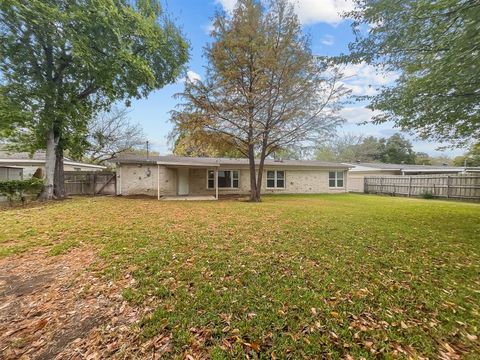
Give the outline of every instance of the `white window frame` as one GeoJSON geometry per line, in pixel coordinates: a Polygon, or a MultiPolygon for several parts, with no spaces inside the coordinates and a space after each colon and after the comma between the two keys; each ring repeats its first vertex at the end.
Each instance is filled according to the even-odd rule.
{"type": "Polygon", "coordinates": [[[286,187],[286,171],[284,170],[267,170],[266,173],[266,188],[269,189],[285,189],[286,187]],[[273,177],[274,182],[274,186],[272,187],[268,186],[268,180],[269,180],[268,176],[268,172],[270,172],[270,171],[274,172],[274,179],[273,177]],[[278,177],[277,173],[279,172],[283,172],[283,179],[279,179],[282,180],[283,180],[283,186],[281,187],[277,186],[278,177]]]}
{"type": "MultiPolygon", "coordinates": [[[[240,187],[240,170],[236,169],[220,169],[222,170],[216,169],[217,173],[221,171],[228,171],[232,172],[230,187],[221,187],[217,185],[218,189],[239,189],[240,187]],[[233,184],[234,180],[238,180],[238,187],[234,187],[233,184]],[[238,178],[234,179],[233,175],[233,171],[238,173],[238,178]]],[[[215,189],[215,170],[209,169],[207,169],[207,174],[206,179],[207,177],[206,187],[209,191],[215,189]],[[214,179],[214,185],[213,187],[209,187],[209,179],[209,174],[211,171],[214,175],[213,181],[214,179]]]]}
{"type": "Polygon", "coordinates": [[[345,186],[345,172],[343,171],[329,171],[328,184],[330,189],[331,188],[344,188],[345,186]],[[332,181],[332,179],[335,183],[334,187],[330,185],[330,181],[332,181]],[[342,182],[342,186],[338,186],[338,181],[341,180],[342,182]],[[338,174],[342,174],[342,176],[340,179],[338,175],[338,174]],[[331,173],[334,173],[334,177],[331,177],[331,173]]]}

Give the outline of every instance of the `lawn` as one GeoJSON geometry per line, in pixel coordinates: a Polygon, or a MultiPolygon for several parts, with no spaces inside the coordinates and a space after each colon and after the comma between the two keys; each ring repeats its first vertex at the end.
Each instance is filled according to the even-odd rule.
{"type": "MultiPolygon", "coordinates": [[[[161,202],[151,199],[107,198],[80,198],[28,208],[0,211],[0,261],[28,261],[29,253],[55,260],[88,249],[97,260],[81,270],[86,273],[115,290],[128,307],[138,314],[137,318],[122,328],[124,336],[116,342],[129,341],[128,332],[137,334],[135,341],[152,347],[155,354],[169,358],[259,358],[263,359],[412,357],[447,358],[480,358],[480,205],[464,203],[347,194],[343,195],[288,196],[268,196],[259,204],[236,201],[200,202],[161,202]]],[[[105,356],[128,357],[128,350],[99,339],[89,345],[105,356]]],[[[117,329],[99,323],[102,336],[117,329]]],[[[72,263],[82,257],[75,254],[69,258],[72,263]]]]}

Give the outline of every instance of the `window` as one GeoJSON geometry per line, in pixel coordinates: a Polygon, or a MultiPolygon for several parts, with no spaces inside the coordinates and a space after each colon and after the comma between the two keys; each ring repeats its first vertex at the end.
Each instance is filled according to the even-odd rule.
{"type": "Polygon", "coordinates": [[[74,171],[81,171],[81,168],[79,167],[74,167],[74,169],[73,167],[74,171]]]}
{"type": "Polygon", "coordinates": [[[343,187],[344,185],[344,172],[329,172],[329,187],[343,187]]]}
{"type": "Polygon", "coordinates": [[[270,171],[267,171],[267,188],[285,188],[285,171],[272,170],[268,170],[270,171]]]}
{"type": "MultiPolygon", "coordinates": [[[[239,170],[224,170],[222,171],[218,171],[218,188],[239,188],[239,170]]],[[[215,186],[215,172],[212,170],[208,170],[208,181],[207,185],[209,189],[213,189],[215,186]]]]}

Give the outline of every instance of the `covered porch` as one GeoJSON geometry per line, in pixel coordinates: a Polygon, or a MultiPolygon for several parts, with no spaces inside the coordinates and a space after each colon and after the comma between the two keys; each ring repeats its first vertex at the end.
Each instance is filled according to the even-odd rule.
{"type": "Polygon", "coordinates": [[[183,163],[173,163],[163,164],[159,162],[157,165],[158,172],[157,195],[158,200],[163,200],[170,201],[174,200],[179,201],[194,201],[219,200],[218,172],[219,164],[215,164],[183,163]],[[168,193],[161,193],[162,185],[161,168],[164,167],[173,174],[172,180],[176,183],[172,187],[172,191],[168,193]]]}

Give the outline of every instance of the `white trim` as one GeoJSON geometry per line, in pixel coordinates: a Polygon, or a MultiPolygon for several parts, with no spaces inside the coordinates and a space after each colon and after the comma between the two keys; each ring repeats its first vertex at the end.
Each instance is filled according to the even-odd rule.
{"type": "Polygon", "coordinates": [[[345,171],[329,171],[328,176],[328,185],[330,189],[341,189],[346,187],[346,181],[347,175],[345,171]],[[333,180],[335,181],[335,186],[330,186],[330,181],[333,180]],[[334,178],[330,178],[330,174],[331,172],[335,173],[335,177],[334,178]],[[342,180],[343,185],[342,186],[338,186],[338,181],[341,180],[342,180]],[[342,179],[339,179],[338,174],[341,173],[342,173],[342,179]]]}
{"type": "Polygon", "coordinates": [[[220,169],[216,168],[218,169],[207,169],[206,172],[206,189],[209,190],[214,190],[215,188],[215,170],[216,172],[217,188],[219,188],[218,185],[218,172],[221,171],[228,171],[232,172],[231,182],[231,186],[229,187],[221,187],[221,189],[231,190],[234,189],[240,189],[241,170],[237,169],[220,169]],[[214,172],[214,187],[212,188],[209,187],[209,174],[210,170],[214,172]],[[233,181],[238,179],[238,187],[233,187],[233,181]],[[238,178],[234,179],[233,174],[234,171],[238,173],[238,178]]]}
{"type": "Polygon", "coordinates": [[[266,189],[285,189],[286,187],[286,170],[282,169],[283,170],[277,170],[267,169],[265,179],[266,177],[266,189]],[[274,179],[273,177],[274,183],[274,187],[270,187],[268,186],[268,182],[269,178],[268,177],[268,173],[269,171],[273,171],[274,173],[274,179]],[[277,174],[277,172],[283,172],[284,174],[283,176],[284,186],[282,187],[277,186],[277,180],[279,180],[277,174]]]}

